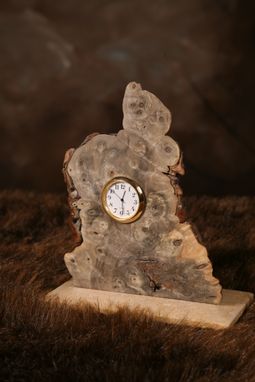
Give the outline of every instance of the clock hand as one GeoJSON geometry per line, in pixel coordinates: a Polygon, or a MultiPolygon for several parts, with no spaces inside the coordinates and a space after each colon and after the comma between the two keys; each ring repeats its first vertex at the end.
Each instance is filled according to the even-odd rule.
{"type": "Polygon", "coordinates": [[[112,190],[115,195],[122,201],[122,200],[118,194],[113,190],[112,190]]]}
{"type": "Polygon", "coordinates": [[[124,202],[125,201],[121,200],[122,206],[122,212],[124,216],[124,202]]]}
{"type": "Polygon", "coordinates": [[[124,197],[126,192],[125,190],[121,199],[122,202],[124,202],[124,197]]]}

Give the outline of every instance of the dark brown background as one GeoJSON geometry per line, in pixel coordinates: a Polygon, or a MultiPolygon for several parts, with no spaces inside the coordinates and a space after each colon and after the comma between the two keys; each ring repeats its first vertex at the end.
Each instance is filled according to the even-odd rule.
{"type": "Polygon", "coordinates": [[[140,82],[143,87],[155,93],[172,110],[173,120],[171,133],[183,149],[187,173],[181,183],[186,194],[198,193],[217,194],[254,194],[255,145],[254,138],[255,106],[254,102],[255,68],[255,2],[251,0],[159,0],[155,1],[145,0],[114,1],[104,0],[57,0],[1,0],[0,5],[0,122],[1,134],[0,153],[1,187],[33,189],[41,191],[61,191],[65,189],[61,172],[63,155],[67,148],[79,145],[86,135],[94,131],[112,133],[118,131],[121,126],[122,115],[121,104],[125,85],[132,80],[140,82]]]}

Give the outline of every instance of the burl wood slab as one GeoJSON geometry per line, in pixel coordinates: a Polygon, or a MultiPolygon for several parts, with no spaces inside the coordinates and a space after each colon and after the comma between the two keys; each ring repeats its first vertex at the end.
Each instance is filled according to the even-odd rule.
{"type": "Polygon", "coordinates": [[[88,137],[79,148],[67,150],[64,162],[64,172],[69,194],[69,202],[72,213],[73,224],[80,243],[72,252],[65,255],[65,263],[72,277],[75,286],[96,289],[219,304],[221,299],[221,287],[218,280],[212,276],[212,266],[205,247],[199,242],[188,222],[183,221],[181,198],[182,193],[177,180],[177,174],[183,174],[182,156],[178,144],[169,136],[165,135],[170,128],[171,118],[170,112],[155,95],[142,89],[139,84],[132,82],[126,88],[123,103],[123,128],[116,135],[94,134],[88,137]],[[104,185],[115,176],[123,176],[135,180],[144,190],[147,202],[145,212],[138,221],[128,224],[121,224],[111,219],[103,210],[101,204],[101,193],[104,185]]]}

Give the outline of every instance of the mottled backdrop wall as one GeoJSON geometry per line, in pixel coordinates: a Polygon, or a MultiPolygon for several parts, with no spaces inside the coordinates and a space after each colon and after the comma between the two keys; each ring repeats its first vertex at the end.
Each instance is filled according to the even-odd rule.
{"type": "Polygon", "coordinates": [[[255,2],[251,0],[131,0],[127,1],[91,0],[18,0],[4,1],[0,1],[0,127],[1,131],[0,150],[1,187],[35,189],[41,191],[60,191],[65,189],[61,172],[63,156],[66,149],[78,145],[86,135],[94,131],[112,133],[119,131],[122,120],[121,102],[125,86],[131,79],[142,83],[143,87],[157,94],[172,111],[173,121],[171,133],[183,148],[186,167],[186,174],[181,183],[186,193],[229,194],[252,194],[255,190],[254,172],[255,168],[255,106],[254,97],[255,75],[255,2]]]}

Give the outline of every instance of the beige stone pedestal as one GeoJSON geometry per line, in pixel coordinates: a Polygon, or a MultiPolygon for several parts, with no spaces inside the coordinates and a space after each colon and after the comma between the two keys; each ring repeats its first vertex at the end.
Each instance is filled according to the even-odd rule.
{"type": "Polygon", "coordinates": [[[178,300],[140,295],[113,292],[73,287],[72,280],[70,280],[65,283],[48,294],[46,299],[56,299],[61,302],[65,301],[69,304],[81,304],[88,303],[93,305],[103,312],[114,312],[121,306],[125,306],[131,309],[142,309],[151,314],[156,318],[169,323],[177,323],[210,328],[219,329],[226,328],[234,324],[239,319],[246,308],[253,301],[253,294],[251,293],[233,290],[229,290],[223,289],[223,298],[219,305],[178,300]]]}

